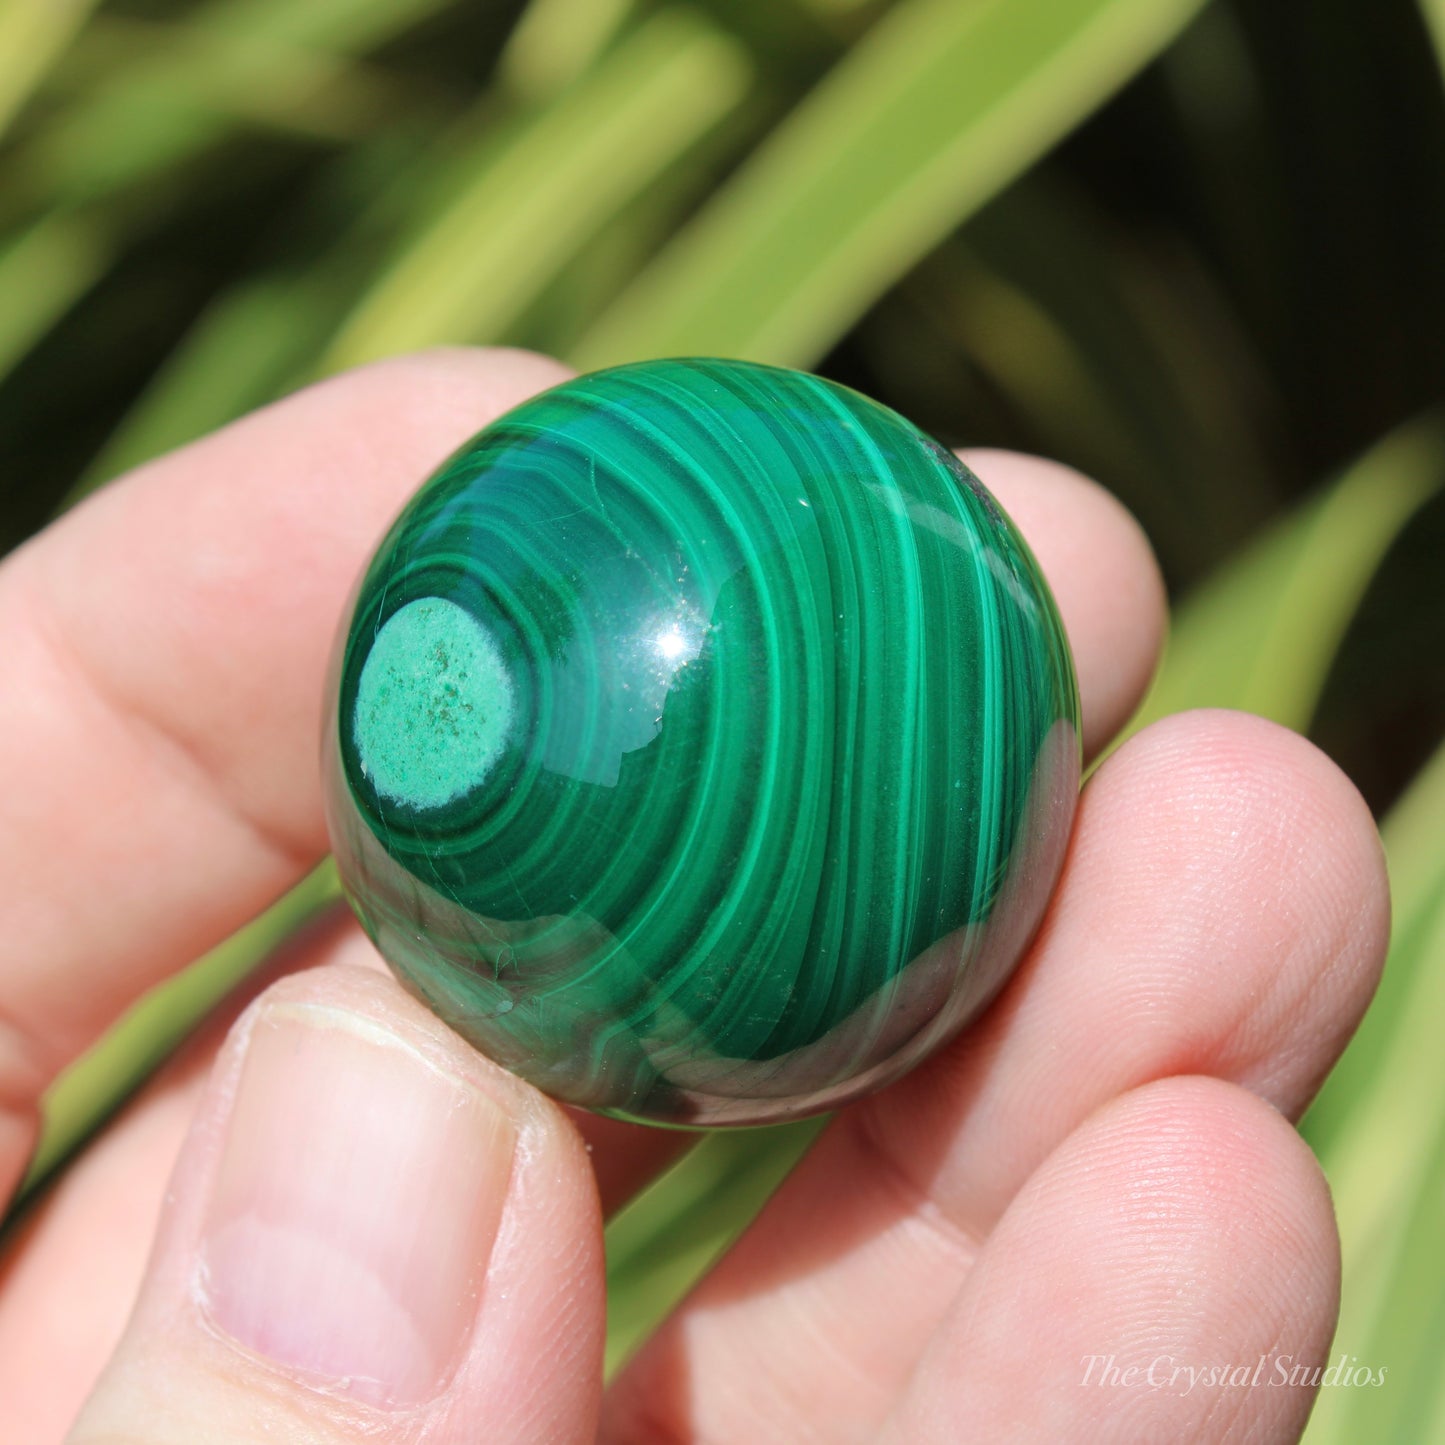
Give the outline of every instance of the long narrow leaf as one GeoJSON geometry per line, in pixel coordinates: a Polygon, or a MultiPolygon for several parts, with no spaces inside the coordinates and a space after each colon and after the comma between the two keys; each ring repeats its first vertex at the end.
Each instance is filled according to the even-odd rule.
{"type": "Polygon", "coordinates": [[[1427,1417],[1440,1409],[1438,1357],[1445,1340],[1441,1293],[1440,1219],[1445,1208],[1445,1053],[1439,1045],[1440,1020],[1445,1017],[1445,854],[1439,821],[1445,817],[1445,752],[1442,747],[1382,829],[1395,883],[1395,938],[1381,987],[1366,1019],[1304,1122],[1304,1133],[1319,1153],[1334,1194],[1344,1256],[1342,1309],[1335,1350],[1390,1370],[1387,1391],[1366,1401],[1347,1390],[1323,1392],[1307,1435],[1311,1445],[1343,1445],[1362,1438],[1433,1441],[1427,1417]]]}
{"type": "MultiPolygon", "coordinates": [[[[1430,931],[1445,920],[1445,852],[1441,849],[1442,821],[1445,817],[1445,750],[1443,746],[1394,808],[1383,830],[1390,872],[1393,916],[1392,951],[1382,984],[1363,1023],[1306,1118],[1305,1135],[1327,1158],[1355,1160],[1354,1148],[1341,1142],[1363,1116],[1366,1100],[1388,1086],[1388,1079],[1403,1069],[1410,1050],[1396,1047],[1399,1030],[1426,1026],[1444,1015],[1432,1014],[1415,994],[1430,981],[1417,973],[1414,961],[1428,951],[1430,931]]],[[[1367,1171],[1358,1175],[1362,1198],[1368,1197],[1371,1185],[1389,1177],[1388,1172],[1375,1177],[1367,1171]]],[[[1428,1074],[1439,1061],[1432,1053],[1426,1057],[1428,1074]]],[[[1441,980],[1445,984],[1445,959],[1439,965],[1441,980]]],[[[1369,1138],[1360,1139],[1359,1147],[1368,1148],[1369,1138]]]]}
{"type": "Polygon", "coordinates": [[[82,32],[64,62],[54,70],[54,90],[81,98],[77,112],[57,128],[68,150],[79,154],[92,147],[114,152],[124,146],[134,124],[189,112],[235,119],[333,139],[347,139],[351,133],[418,104],[419,92],[398,74],[324,47],[302,47],[253,37],[243,41],[204,25],[142,21],[101,13],[82,32]],[[143,92],[121,80],[138,72],[160,78],[143,92]],[[106,125],[121,127],[119,138],[108,133],[106,125]]]}
{"type": "Polygon", "coordinates": [[[328,860],[262,915],[189,968],[148,993],[96,1046],[62,1075],[44,1100],[44,1130],[17,1204],[23,1203],[166,1058],[213,1008],[295,932],[341,896],[333,864],[328,860]]]}
{"type": "MultiPolygon", "coordinates": [[[[994,378],[1042,451],[1067,457],[1106,483],[1139,517],[1162,554],[1175,564],[1213,565],[1270,514],[1275,480],[1260,443],[1260,418],[1278,413],[1260,378],[1266,370],[1230,321],[1227,303],[1213,293],[1179,247],[1146,248],[1108,219],[1099,199],[1043,169],[1021,180],[914,271],[888,303],[910,305],[923,325],[936,326],[952,339],[962,359],[994,378]],[[1186,318],[1177,315],[1181,303],[1196,308],[1186,318]]],[[[1187,50],[1200,26],[1195,25],[1167,55],[1187,50]]]]}
{"type": "Polygon", "coordinates": [[[712,352],[802,365],[814,360],[874,299],[964,218],[1027,167],[1165,45],[1200,7],[1199,0],[910,0],[881,20],[781,125],[735,179],[600,321],[576,352],[579,365],[594,366],[650,354],[712,352]]]}
{"type": "Polygon", "coordinates": [[[1445,0],[1420,0],[1420,7],[1440,61],[1442,72],[1445,72],[1445,0]]]}
{"type": "Polygon", "coordinates": [[[5,128],[35,87],[43,80],[49,67],[69,43],[98,0],[0,0],[0,133],[5,128]]]}
{"type": "Polygon", "coordinates": [[[825,1120],[814,1119],[791,1125],[719,1133],[706,1137],[615,1217],[607,1228],[608,1305],[606,1371],[615,1372],[736,1239],[816,1138],[825,1120]]]}
{"type": "Polygon", "coordinates": [[[533,101],[555,94],[584,73],[613,37],[633,8],[633,0],[531,0],[513,31],[498,62],[498,78],[517,95],[533,101]]]}
{"type": "MultiPolygon", "coordinates": [[[[228,134],[233,117],[196,92],[198,54],[218,95],[233,95],[249,86],[263,90],[291,84],[290,104],[303,106],[320,86],[343,81],[338,95],[355,97],[356,87],[347,88],[335,58],[361,54],[429,17],[449,0],[318,0],[304,4],[274,0],[215,0],[188,13],[173,44],[157,46],[144,62],[117,67],[111,78],[39,133],[16,164],[31,188],[66,199],[92,200],[187,158],[228,134]]],[[[275,117],[279,103],[273,94],[268,113],[275,117]]]]}
{"type": "Polygon", "coordinates": [[[1177,618],[1163,669],[1135,727],[1176,711],[1195,706],[1230,706],[1252,711],[1303,731],[1309,724],[1340,641],[1388,547],[1414,512],[1445,482],[1445,422],[1433,414],[1393,432],[1355,464],[1328,491],[1282,521],[1189,600],[1177,618]]]}
{"type": "MultiPolygon", "coordinates": [[[[661,16],[610,57],[603,69],[520,133],[493,124],[447,167],[470,180],[429,219],[359,305],[319,274],[306,280],[263,276],[218,299],[188,334],[65,501],[67,506],[107,477],[230,420],[309,374],[335,370],[365,359],[442,341],[489,340],[565,268],[566,262],[633,193],[655,191],[659,175],[734,103],[746,81],[745,61],[738,48],[695,16],[661,16]],[[352,318],[318,363],[319,342],[349,306],[352,318]]],[[[339,261],[373,248],[378,212],[407,214],[427,188],[410,166],[373,188],[373,199],[333,248],[339,261]]]]}
{"type": "Polygon", "coordinates": [[[321,288],[300,281],[263,276],[218,299],[191,329],[60,504],[61,512],[104,482],[168,450],[188,442],[273,399],[315,354],[310,351],[328,321],[334,321],[335,307],[328,314],[321,288]]]}
{"type": "Polygon", "coordinates": [[[322,365],[327,371],[433,342],[491,339],[524,310],[597,226],[655,178],[731,110],[744,94],[749,71],[743,50],[701,16],[685,11],[662,11],[634,34],[580,84],[563,95],[486,166],[385,275],[339,336],[322,365]]]}
{"type": "Polygon", "coordinates": [[[0,379],[5,375],[98,278],[108,258],[108,246],[98,225],[87,217],[56,212],[44,217],[0,249],[0,379]]]}

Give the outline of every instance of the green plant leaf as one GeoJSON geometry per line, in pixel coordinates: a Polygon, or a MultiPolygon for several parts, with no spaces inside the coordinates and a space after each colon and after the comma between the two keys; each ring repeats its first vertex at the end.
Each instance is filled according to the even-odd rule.
{"type": "MultiPolygon", "coordinates": [[[[273,93],[262,109],[272,124],[290,108],[310,112],[306,127],[326,131],[323,114],[328,86],[335,105],[355,110],[376,88],[348,80],[344,58],[364,53],[442,9],[450,0],[272,0],[213,0],[188,12],[167,43],[154,42],[141,62],[116,64],[89,92],[37,133],[15,162],[23,187],[64,200],[91,200],[123,188],[197,153],[231,131],[235,118],[227,106],[249,88],[273,93]]],[[[343,133],[350,127],[344,116],[338,123],[343,133]]]]}
{"type": "Polygon", "coordinates": [[[117,153],[126,145],[133,113],[149,118],[186,111],[339,140],[382,122],[419,101],[404,76],[319,46],[300,47],[263,38],[241,40],[203,24],[146,21],[102,12],[86,27],[52,77],[53,90],[71,99],[76,110],[55,128],[66,140],[48,142],[78,156],[94,146],[117,153]],[[139,71],[160,79],[143,92],[121,81],[139,71]],[[107,125],[121,127],[119,136],[106,131],[107,125]]]}
{"type": "Polygon", "coordinates": [[[1420,8],[1433,42],[1443,72],[1445,72],[1445,0],[1420,0],[1420,8]]]}
{"type": "Polygon", "coordinates": [[[31,93],[44,79],[49,68],[70,42],[98,0],[0,0],[0,133],[4,130],[31,93]]]}
{"type": "MultiPolygon", "coordinates": [[[[1028,429],[1029,447],[1066,459],[1107,484],[1135,513],[1161,553],[1175,562],[1213,563],[1268,516],[1272,478],[1256,446],[1253,368],[1240,364],[1240,346],[1202,346],[1201,337],[1220,335],[1224,305],[1201,305],[1199,318],[1173,316],[1176,294],[1197,295],[1200,284],[1171,286],[1182,263],[1173,249],[1142,253],[1105,223],[1091,199],[1037,171],[1018,183],[914,269],[859,330],[866,339],[905,310],[911,335],[936,334],[955,359],[953,366],[983,375],[1028,429]]],[[[882,364],[894,383],[927,394],[948,383],[915,376],[922,368],[940,369],[925,347],[904,342],[882,364]]],[[[943,415],[953,409],[945,392],[938,402],[943,415]]]]}
{"type": "Polygon", "coordinates": [[[45,1096],[43,1134],[16,1203],[21,1206],[92,1134],[219,1003],[297,931],[342,896],[333,861],[328,860],[269,909],[187,969],[148,992],[90,1051],[68,1068],[45,1096]]]}
{"type": "Polygon", "coordinates": [[[0,247],[0,379],[6,374],[97,279],[108,260],[109,247],[100,228],[88,218],[67,212],[47,215],[0,247]]]}
{"type": "Polygon", "coordinates": [[[720,1132],[705,1137],[613,1218],[606,1230],[608,1289],[607,1374],[613,1374],[734,1242],[818,1136],[827,1120],[815,1118],[788,1125],[720,1132]]]}
{"type": "Polygon", "coordinates": [[[412,214],[427,186],[411,163],[371,185],[368,204],[332,250],[336,263],[329,272],[253,277],[216,300],[192,328],[62,504],[69,505],[110,476],[224,423],[311,375],[438,341],[492,340],[566,270],[568,263],[635,194],[651,194],[679,155],[732,109],[747,83],[746,57],[732,42],[691,12],[663,15],[635,33],[589,77],[527,126],[498,125],[490,98],[479,103],[479,137],[445,166],[464,181],[414,227],[396,260],[378,274],[361,270],[355,260],[369,256],[387,217],[412,214]],[[318,363],[318,341],[350,310],[350,317],[318,363]],[[360,303],[348,293],[357,272],[374,277],[360,303]]]}
{"type": "Polygon", "coordinates": [[[1300,730],[1307,729],[1342,637],[1387,549],[1414,512],[1445,482],[1445,422],[1433,413],[1395,431],[1359,460],[1329,489],[1280,521],[1193,595],[1179,612],[1159,677],[1131,731],[1169,713],[1200,706],[1225,706],[1249,710],[1300,730]]]}
{"type": "Polygon", "coordinates": [[[60,504],[61,512],[106,481],[166,451],[190,441],[271,400],[310,358],[307,351],[334,313],[317,287],[300,280],[262,276],[218,299],[194,325],[60,504]]]}
{"type": "MultiPolygon", "coordinates": [[[[1391,955],[1379,990],[1366,1018],[1306,1117],[1304,1133],[1325,1158],[1349,1160],[1351,1169],[1367,1160],[1376,1144],[1384,1144],[1396,1132],[1393,1125],[1374,1141],[1362,1134],[1347,1146],[1342,1140],[1347,1133],[1356,1132],[1364,1100],[1387,1087],[1387,1081],[1414,1067],[1409,1048],[1397,1049],[1398,1035],[1438,1021],[1417,994],[1432,982],[1417,961],[1431,953],[1431,933],[1445,922],[1445,853],[1440,820],[1445,817],[1445,750],[1442,746],[1394,808],[1382,830],[1390,872],[1393,918],[1391,955]]],[[[1360,1190],[1344,1202],[1345,1213],[1361,1213],[1353,1201],[1368,1199],[1374,1187],[1393,1177],[1391,1171],[1372,1174],[1368,1167],[1354,1177],[1360,1190]]],[[[1445,1056],[1422,1048],[1418,1056],[1422,1074],[1432,1078],[1445,1056]]],[[[1422,1107],[1405,1108],[1399,1122],[1420,1121],[1422,1107]]],[[[1445,953],[1437,953],[1439,978],[1435,986],[1445,986],[1445,953]]],[[[1427,1091],[1421,1105],[1428,1111],[1431,1097],[1427,1091]]]]}
{"type": "Polygon", "coordinates": [[[499,80],[513,93],[527,100],[538,101],[553,95],[587,71],[631,13],[634,0],[531,0],[510,36],[497,64],[499,80]]]}
{"type": "MultiPolygon", "coordinates": [[[[446,173],[460,178],[438,205],[428,169],[411,159],[369,175],[366,202],[331,251],[332,267],[298,274],[253,275],[217,299],[196,322],[61,505],[68,505],[116,473],[220,425],[311,376],[392,352],[443,341],[492,340],[567,270],[568,264],[634,196],[658,193],[669,166],[734,104],[746,83],[746,57],[726,37],[689,12],[661,17],[637,32],[589,79],[528,124],[498,118],[495,100],[486,94],[462,129],[476,135],[442,163],[446,173]],[[413,218],[406,243],[389,266],[375,269],[376,237],[395,229],[398,216],[413,218]],[[326,334],[343,327],[319,361],[326,334]],[[356,277],[370,283],[358,302],[356,277]]],[[[665,224],[673,208],[658,210],[654,224],[665,224]]]]}
{"type": "MultiPolygon", "coordinates": [[[[1276,414],[1279,405],[1267,391],[1266,366],[1234,323],[1229,300],[1185,246],[1144,246],[1108,220],[1098,198],[1043,171],[1010,190],[969,228],[967,241],[999,273],[1033,296],[1074,343],[1088,372],[1112,399],[1146,471],[1134,473],[1134,502],[1153,537],[1176,559],[1206,556],[1211,563],[1234,549],[1242,535],[1266,521],[1277,483],[1259,433],[1260,418],[1276,414]]],[[[1191,52],[1204,25],[1201,18],[1165,55],[1168,60],[1191,52]]],[[[1115,472],[1096,472],[1115,487],[1115,472]]]]}
{"type": "Polygon", "coordinates": [[[586,368],[654,354],[716,353],[804,365],[816,359],[883,291],[980,204],[1013,179],[1162,48],[1203,3],[1197,0],[911,0],[885,15],[781,124],[737,175],[587,334],[573,359],[586,368]]]}
{"type": "Polygon", "coordinates": [[[464,167],[472,178],[378,281],[329,349],[321,369],[329,371],[438,341],[470,341],[494,338],[525,309],[596,229],[731,111],[745,92],[750,70],[743,50],[697,13],[668,9],[653,17],[498,151],[486,133],[484,164],[464,167]]]}
{"type": "Polygon", "coordinates": [[[1440,1020],[1445,1017],[1445,859],[1440,822],[1445,816],[1445,748],[1440,748],[1381,829],[1394,884],[1395,928],[1389,961],[1372,1008],[1303,1123],[1303,1132],[1319,1154],[1332,1187],[1343,1248],[1342,1312],[1334,1353],[1354,1356],[1363,1364],[1390,1368],[1386,1390],[1325,1390],[1316,1406],[1307,1438],[1311,1445],[1346,1445],[1364,1438],[1435,1441],[1432,1425],[1445,1411],[1437,1366],[1445,1335],[1440,1283],[1445,1264],[1439,1225],[1445,1205],[1445,1054],[1439,1043],[1440,1020]]]}

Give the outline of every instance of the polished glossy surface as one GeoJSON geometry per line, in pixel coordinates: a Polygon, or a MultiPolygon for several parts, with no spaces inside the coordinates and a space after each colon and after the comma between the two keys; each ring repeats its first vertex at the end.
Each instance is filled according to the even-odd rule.
{"type": "Polygon", "coordinates": [[[824,1109],[888,1082],[955,1034],[996,992],[1037,923],[1059,870],[1078,789],[1077,705],[1071,664],[1054,607],[1027,549],[981,484],[949,453],[880,404],[816,377],[730,361],[664,361],[614,369],[568,382],[515,409],[456,453],[408,504],[365,574],[333,668],[326,749],[330,826],[343,878],[359,916],[401,978],[476,1046],[557,1097],[625,1116],[679,1124],[759,1122],[824,1109]]]}

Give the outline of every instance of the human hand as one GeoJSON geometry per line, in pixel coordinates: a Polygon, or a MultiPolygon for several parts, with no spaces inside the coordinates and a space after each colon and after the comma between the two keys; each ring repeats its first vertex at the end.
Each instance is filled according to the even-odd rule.
{"type": "MultiPolygon", "coordinates": [[[[1337,768],[1296,735],[1244,715],[1196,712],[1153,725],[1111,755],[1085,789],[1063,880],[1039,936],[999,1001],[955,1046],[879,1096],[845,1109],[739,1244],[602,1397],[602,1211],[626,1200],[676,1149],[679,1137],[565,1111],[469,1050],[389,979],[353,922],[334,916],[287,949],[284,978],[194,1041],[138,1098],[10,1239],[0,1269],[0,1437],[14,1445],[58,1439],[97,1442],[566,1442],[940,1445],[958,1440],[1292,1440],[1303,1426],[1312,1391],[1275,1382],[1276,1363],[1324,1364],[1335,1317],[1339,1264],[1332,1212],[1319,1168],[1291,1126],[1344,1046],[1374,987],[1389,925],[1383,866],[1369,812],[1337,768]],[[1189,1371],[1271,1361],[1258,1386],[1209,1386],[1189,1371]]],[[[45,1085],[141,992],[225,937],[325,853],[316,756],[324,663],[347,591],[384,524],[439,457],[487,420],[564,373],[526,353],[449,351],[388,362],[318,386],[151,465],[84,505],[0,566],[0,871],[6,879],[0,966],[0,1198],[21,1176],[45,1085]]],[[[1148,682],[1163,630],[1162,589],[1139,531],[1107,495],[1056,465],[996,452],[968,458],[1029,537],[1055,592],[1076,655],[1090,755],[1124,723],[1148,682]]]]}

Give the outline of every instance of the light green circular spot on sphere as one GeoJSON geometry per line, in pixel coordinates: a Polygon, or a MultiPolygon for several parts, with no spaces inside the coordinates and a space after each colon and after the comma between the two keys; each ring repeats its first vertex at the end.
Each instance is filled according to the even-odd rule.
{"type": "Polygon", "coordinates": [[[423,598],[407,604],[390,617],[374,639],[360,677],[354,721],[354,741],[363,770],[379,795],[418,809],[438,808],[468,793],[487,777],[502,751],[513,721],[514,695],[506,664],[488,631],[461,606],[441,598],[423,598]]]}

